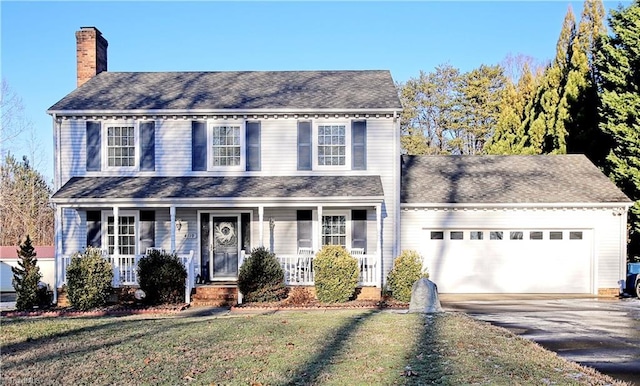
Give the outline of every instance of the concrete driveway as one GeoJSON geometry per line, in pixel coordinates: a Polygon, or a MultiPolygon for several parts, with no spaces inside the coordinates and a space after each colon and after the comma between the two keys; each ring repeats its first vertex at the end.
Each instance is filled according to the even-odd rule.
{"type": "Polygon", "coordinates": [[[507,329],[518,335],[531,340],[569,360],[594,368],[617,379],[626,381],[640,386],[640,300],[636,298],[622,299],[568,298],[561,299],[548,297],[519,299],[515,297],[495,297],[491,299],[466,299],[462,296],[453,296],[444,294],[440,297],[443,308],[448,311],[462,311],[473,317],[507,329]]]}

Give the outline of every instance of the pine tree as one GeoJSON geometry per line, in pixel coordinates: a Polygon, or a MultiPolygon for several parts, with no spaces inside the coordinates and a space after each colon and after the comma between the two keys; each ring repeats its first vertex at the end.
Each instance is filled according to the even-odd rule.
{"type": "Polygon", "coordinates": [[[567,143],[567,152],[585,154],[595,163],[599,166],[603,165],[610,148],[608,137],[598,127],[598,113],[599,99],[597,87],[597,73],[594,61],[595,53],[597,49],[596,44],[599,38],[606,33],[604,7],[601,0],[585,0],[581,17],[572,45],[570,65],[564,96],[568,104],[570,117],[566,124],[568,134],[567,143]]]}
{"type": "Polygon", "coordinates": [[[601,39],[601,46],[596,58],[596,65],[599,76],[599,87],[601,91],[600,126],[601,130],[612,137],[613,146],[607,158],[605,169],[610,177],[623,192],[635,202],[630,211],[629,218],[630,231],[629,256],[640,256],[640,0],[637,0],[628,7],[612,11],[608,22],[614,36],[606,36],[601,39]]]}
{"type": "Polygon", "coordinates": [[[516,84],[511,79],[507,79],[504,91],[499,106],[499,114],[495,131],[493,135],[485,146],[484,151],[487,154],[505,155],[512,154],[533,154],[532,148],[527,146],[528,137],[524,130],[525,115],[528,105],[534,97],[537,81],[530,69],[528,64],[524,63],[522,67],[521,75],[516,84]]]}
{"type": "Polygon", "coordinates": [[[568,8],[556,47],[556,56],[553,62],[548,66],[543,75],[535,97],[528,109],[524,123],[524,131],[528,137],[528,144],[534,154],[549,153],[566,153],[566,138],[567,134],[565,123],[569,116],[567,100],[563,96],[568,74],[571,55],[572,43],[576,33],[575,19],[571,7],[568,8]]]}
{"type": "Polygon", "coordinates": [[[40,303],[38,292],[38,284],[42,276],[37,265],[36,253],[28,234],[18,250],[17,249],[18,259],[18,267],[12,267],[13,277],[12,283],[16,292],[16,308],[19,310],[29,310],[40,303]]]}

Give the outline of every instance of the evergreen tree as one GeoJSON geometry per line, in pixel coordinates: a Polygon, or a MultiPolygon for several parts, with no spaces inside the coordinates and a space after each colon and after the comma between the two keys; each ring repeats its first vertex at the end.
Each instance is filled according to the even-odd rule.
{"type": "Polygon", "coordinates": [[[16,292],[16,308],[19,310],[29,310],[40,303],[38,292],[38,284],[42,276],[37,265],[36,253],[28,234],[18,250],[17,249],[18,259],[18,267],[12,267],[13,277],[12,283],[16,292]]]}
{"type": "Polygon", "coordinates": [[[564,97],[568,102],[571,119],[566,122],[568,135],[567,142],[567,152],[585,154],[595,163],[599,166],[603,165],[610,148],[608,137],[598,127],[598,113],[599,97],[597,87],[597,72],[594,62],[597,40],[606,33],[606,28],[604,23],[605,15],[604,7],[601,0],[585,0],[581,17],[577,32],[572,44],[570,65],[564,97]]]}
{"type": "Polygon", "coordinates": [[[567,133],[565,124],[569,117],[568,103],[564,95],[571,55],[572,43],[576,33],[575,19],[571,7],[568,8],[556,47],[556,56],[553,62],[548,66],[543,75],[535,97],[529,107],[524,124],[524,131],[528,137],[528,144],[534,154],[549,153],[566,153],[566,139],[567,133]]]}
{"type": "Polygon", "coordinates": [[[629,7],[611,11],[608,24],[614,36],[604,36],[601,40],[601,46],[596,58],[596,65],[599,76],[599,87],[601,91],[600,126],[601,130],[612,137],[613,146],[607,158],[605,169],[610,177],[623,192],[635,202],[630,211],[629,218],[630,231],[629,256],[640,256],[640,0],[636,0],[629,7]]]}
{"type": "Polygon", "coordinates": [[[402,134],[401,141],[404,152],[411,155],[430,154],[451,154],[450,140],[459,136],[460,129],[455,118],[456,103],[457,101],[456,88],[459,82],[460,76],[459,70],[449,65],[438,65],[433,73],[425,73],[421,71],[418,78],[411,78],[403,85],[398,85],[399,95],[404,107],[401,116],[401,122],[402,134]]]}
{"type": "Polygon", "coordinates": [[[536,88],[536,79],[529,68],[528,63],[523,64],[520,77],[516,85],[512,80],[507,78],[506,85],[499,104],[499,114],[495,131],[493,135],[485,146],[484,151],[487,154],[507,155],[508,154],[532,154],[533,150],[527,145],[528,137],[524,130],[525,115],[528,105],[534,97],[536,88]]]}
{"type": "Polygon", "coordinates": [[[460,103],[457,112],[458,120],[465,131],[461,141],[458,145],[457,154],[477,154],[482,152],[485,144],[491,136],[498,120],[500,100],[504,89],[506,80],[502,68],[498,65],[491,66],[481,65],[480,67],[464,74],[459,85],[459,93],[460,103]]]}

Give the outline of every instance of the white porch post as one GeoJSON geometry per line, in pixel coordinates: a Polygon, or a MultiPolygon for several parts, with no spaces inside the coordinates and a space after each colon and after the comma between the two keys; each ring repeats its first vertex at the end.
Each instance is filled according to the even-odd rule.
{"type": "Polygon", "coordinates": [[[258,205],[258,219],[259,225],[258,229],[259,235],[259,245],[260,247],[264,247],[264,206],[260,205],[259,207],[258,205]]]}
{"type": "Polygon", "coordinates": [[[62,283],[64,279],[65,274],[63,264],[64,259],[63,259],[62,236],[62,214],[63,210],[60,205],[56,205],[56,212],[54,224],[55,234],[55,265],[54,263],[55,271],[55,276],[53,296],[53,303],[57,303],[57,289],[62,283]]]}
{"type": "Polygon", "coordinates": [[[376,207],[376,211],[377,241],[376,246],[377,262],[376,266],[377,268],[375,273],[376,281],[376,287],[381,287],[381,279],[382,255],[381,251],[382,245],[382,209],[382,205],[377,203],[376,207]]]}
{"type": "Polygon", "coordinates": [[[176,207],[171,205],[170,210],[170,248],[172,253],[175,253],[176,249],[176,207]]]}
{"type": "Polygon", "coordinates": [[[313,243],[314,247],[314,251],[318,251],[321,249],[322,245],[322,226],[323,220],[322,222],[323,212],[323,207],[322,205],[318,205],[317,209],[317,213],[318,217],[317,220],[318,228],[316,233],[316,237],[314,237],[313,243]]]}
{"type": "Polygon", "coordinates": [[[119,246],[119,207],[113,207],[114,221],[114,253],[112,257],[113,266],[114,272],[114,287],[120,287],[120,279],[119,275],[120,271],[120,261],[119,257],[120,253],[119,246]]]}

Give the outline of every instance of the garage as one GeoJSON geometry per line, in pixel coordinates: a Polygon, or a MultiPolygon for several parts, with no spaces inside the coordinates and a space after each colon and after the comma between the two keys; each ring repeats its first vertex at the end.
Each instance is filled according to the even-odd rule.
{"type": "Polygon", "coordinates": [[[424,265],[431,273],[431,280],[437,283],[440,291],[446,293],[591,293],[591,259],[592,253],[589,230],[548,230],[520,228],[516,229],[471,230],[461,229],[424,229],[424,245],[420,251],[425,260],[424,265]]]}
{"type": "Polygon", "coordinates": [[[626,247],[626,214],[631,201],[583,155],[539,155],[535,156],[404,156],[402,162],[400,249],[417,250],[422,257],[425,268],[441,293],[514,293],[602,294],[615,295],[619,293],[620,280],[625,277],[626,247]]]}

